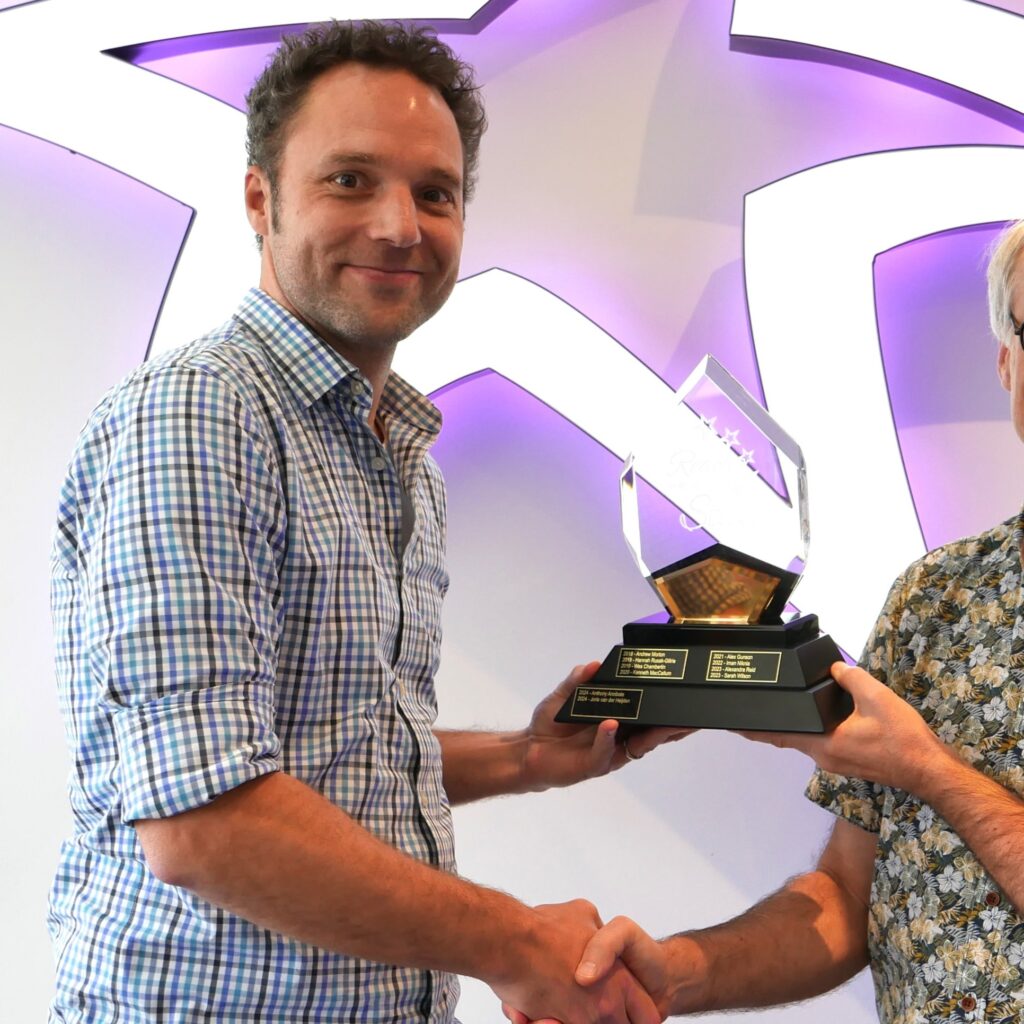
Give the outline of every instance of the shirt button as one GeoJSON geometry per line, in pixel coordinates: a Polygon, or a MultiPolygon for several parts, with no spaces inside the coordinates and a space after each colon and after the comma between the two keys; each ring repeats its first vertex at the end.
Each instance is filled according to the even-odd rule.
{"type": "Polygon", "coordinates": [[[997,907],[1001,902],[1001,898],[999,893],[994,891],[989,891],[985,897],[985,902],[988,907],[997,907]]]}
{"type": "Polygon", "coordinates": [[[363,394],[365,390],[365,388],[361,381],[353,379],[350,384],[350,392],[355,396],[359,396],[363,394]]]}
{"type": "Polygon", "coordinates": [[[977,1005],[977,1001],[973,995],[964,995],[959,1002],[960,1008],[967,1012],[973,1011],[977,1005]]]}
{"type": "Polygon", "coordinates": [[[380,456],[376,456],[371,459],[371,468],[376,471],[381,471],[385,469],[387,465],[386,460],[380,456]]]}

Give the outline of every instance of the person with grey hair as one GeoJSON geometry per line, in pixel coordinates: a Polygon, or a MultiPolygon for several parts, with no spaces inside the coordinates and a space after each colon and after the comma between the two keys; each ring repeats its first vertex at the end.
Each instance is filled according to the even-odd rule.
{"type": "MultiPolygon", "coordinates": [[[[816,866],[737,918],[714,927],[680,933],[656,942],[628,918],[616,918],[591,941],[575,973],[581,985],[598,980],[620,956],[649,989],[666,1016],[716,1009],[766,1007],[824,993],[871,964],[879,1019],[886,1024],[928,1024],[940,1021],[1024,1021],[1024,592],[1021,585],[1024,512],[978,536],[949,543],[918,560],[896,579],[857,667],[835,664],[832,675],[854,697],[854,713],[826,736],[749,734],[749,738],[803,751],[818,763],[807,795],[837,818],[816,866]]],[[[988,268],[990,320],[998,342],[997,372],[1010,397],[1012,423],[1020,441],[1024,435],[1024,221],[1005,229],[992,249],[988,268]]],[[[506,1008],[517,1022],[525,1016],[506,1008]]]]}
{"type": "Polygon", "coordinates": [[[1012,293],[1018,260],[1024,251],[1024,220],[1013,224],[1002,232],[992,245],[987,270],[989,323],[992,333],[1006,347],[1010,347],[1012,335],[1020,336],[1020,328],[1013,315],[1013,297],[1012,293]]]}
{"type": "Polygon", "coordinates": [[[69,780],[75,835],[63,846],[48,917],[58,962],[51,1021],[264,1024],[341,1021],[446,1024],[454,1018],[459,973],[479,977],[507,1000],[575,1023],[657,1024],[655,1005],[621,964],[593,991],[574,983],[571,968],[601,921],[585,901],[535,908],[456,874],[450,805],[500,794],[542,791],[614,771],[674,734],[653,729],[617,743],[614,721],[583,728],[556,725],[553,714],[597,666],[580,666],[538,707],[523,730],[500,733],[437,730],[434,679],[439,657],[441,603],[446,591],[444,484],[428,452],[441,426],[438,409],[390,370],[396,345],[440,308],[454,288],[484,115],[471,71],[430,30],[366,22],[320,26],[285,42],[251,92],[245,208],[261,244],[259,281],[223,328],[139,368],[106,395],[82,431],[61,495],[51,575],[60,697],[75,767],[69,780]]]}

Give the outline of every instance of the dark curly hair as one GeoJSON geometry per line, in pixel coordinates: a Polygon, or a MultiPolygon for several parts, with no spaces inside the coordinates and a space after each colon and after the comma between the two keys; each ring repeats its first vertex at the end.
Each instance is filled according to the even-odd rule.
{"type": "Polygon", "coordinates": [[[272,191],[275,187],[288,126],[314,80],[325,71],[349,62],[406,70],[439,92],[454,116],[462,144],[464,164],[463,202],[469,202],[475,184],[481,138],[486,128],[486,117],[472,68],[458,58],[430,27],[408,27],[396,22],[344,22],[334,21],[312,26],[300,34],[285,37],[270,62],[247,95],[247,154],[250,165],[258,165],[266,172],[272,191]]]}

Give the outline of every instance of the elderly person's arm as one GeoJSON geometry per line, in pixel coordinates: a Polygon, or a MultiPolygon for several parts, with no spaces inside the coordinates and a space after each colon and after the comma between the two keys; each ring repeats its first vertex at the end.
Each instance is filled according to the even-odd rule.
{"type": "Polygon", "coordinates": [[[823,736],[788,734],[748,734],[751,738],[806,752],[825,771],[875,782],[910,793],[931,807],[953,828],[1019,912],[1024,908],[1024,801],[962,759],[954,748],[942,742],[910,704],[862,669],[838,663],[832,667],[833,676],[853,697],[856,711],[830,733],[823,736]]]}
{"type": "MultiPolygon", "coordinates": [[[[661,1012],[668,1016],[720,1009],[764,1007],[804,999],[823,993],[849,979],[867,963],[867,913],[878,836],[839,818],[814,870],[790,880],[783,888],[738,917],[714,927],[677,934],[657,942],[625,916],[614,919],[590,940],[575,975],[583,986],[599,980],[621,959],[653,996],[661,1012]]],[[[528,1018],[507,1008],[515,1024],[525,1024],[528,1018]]]]}

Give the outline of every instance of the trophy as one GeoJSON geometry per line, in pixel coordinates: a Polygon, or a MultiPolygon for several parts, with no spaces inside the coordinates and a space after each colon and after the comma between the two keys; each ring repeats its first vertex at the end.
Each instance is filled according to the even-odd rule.
{"type": "Polygon", "coordinates": [[[623,535],[639,569],[656,592],[667,613],[624,625],[622,644],[614,647],[590,683],[576,687],[555,718],[562,723],[582,723],[613,718],[631,727],[666,726],[823,733],[851,713],[852,700],[829,675],[830,665],[843,657],[832,638],[820,632],[816,614],[795,614],[788,601],[804,570],[809,544],[806,474],[802,451],[748,391],[712,357],[706,355],[672,399],[649,414],[622,469],[620,484],[623,535]]]}

